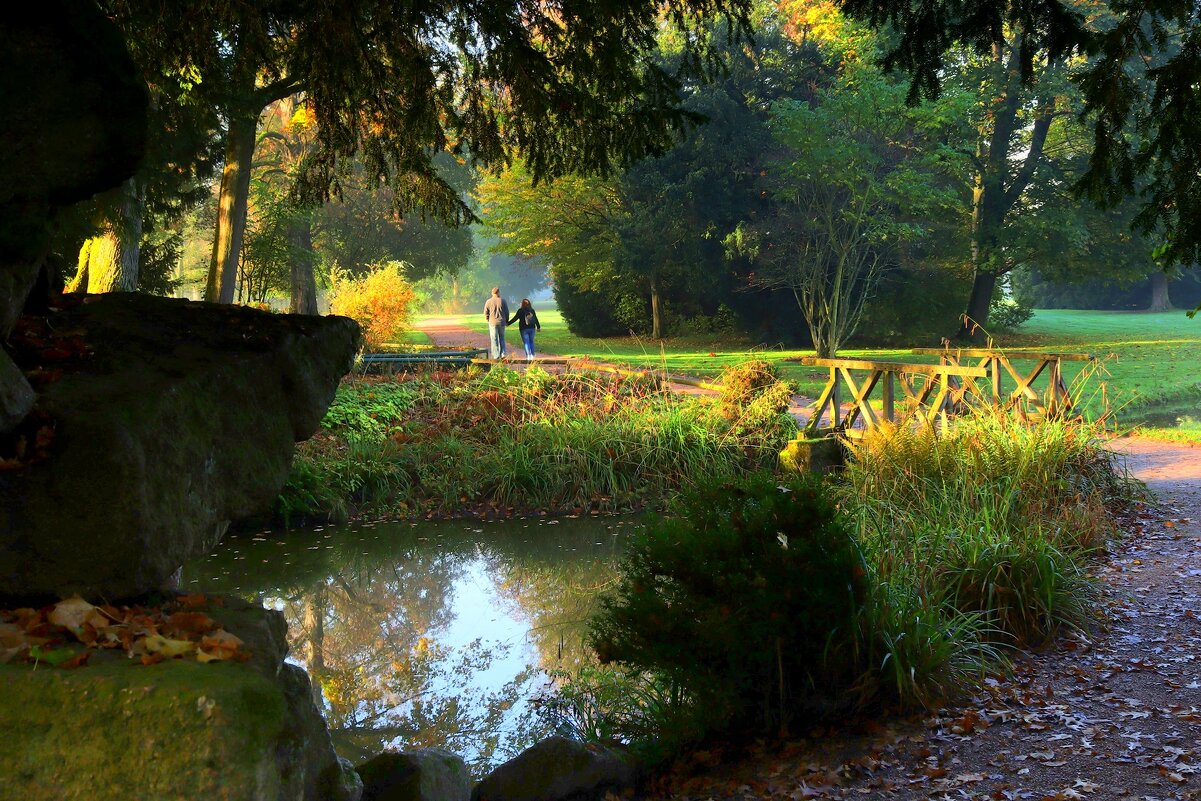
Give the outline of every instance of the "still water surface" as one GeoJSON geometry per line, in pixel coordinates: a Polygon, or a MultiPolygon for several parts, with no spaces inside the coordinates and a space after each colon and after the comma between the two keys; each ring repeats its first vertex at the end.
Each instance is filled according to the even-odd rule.
{"type": "Polygon", "coordinates": [[[572,671],[590,657],[584,642],[586,622],[600,590],[612,583],[624,536],[638,523],[628,517],[494,522],[384,523],[243,535],[225,540],[215,553],[184,568],[183,588],[247,597],[284,612],[289,624],[290,659],[309,671],[339,753],[355,763],[389,748],[445,747],[463,756],[478,775],[550,732],[552,724],[536,700],[554,692],[553,671],[572,671]]]}
{"type": "Polygon", "coordinates": [[[1185,431],[1194,431],[1201,432],[1201,401],[1176,401],[1148,406],[1122,417],[1122,422],[1128,425],[1140,425],[1163,428],[1173,428],[1185,431]]]}

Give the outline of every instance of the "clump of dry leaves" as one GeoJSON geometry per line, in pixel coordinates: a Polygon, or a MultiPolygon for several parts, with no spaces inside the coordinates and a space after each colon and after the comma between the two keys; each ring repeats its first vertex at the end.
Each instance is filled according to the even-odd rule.
{"type": "Polygon", "coordinates": [[[27,608],[0,610],[0,663],[24,662],[70,668],[86,664],[93,653],[102,649],[121,650],[138,664],[149,665],[171,658],[192,659],[201,662],[224,660],[244,661],[251,656],[240,639],[199,608],[211,605],[220,607],[221,599],[196,594],[183,596],[159,606],[136,606],[94,605],[76,596],[39,609],[27,608]]]}

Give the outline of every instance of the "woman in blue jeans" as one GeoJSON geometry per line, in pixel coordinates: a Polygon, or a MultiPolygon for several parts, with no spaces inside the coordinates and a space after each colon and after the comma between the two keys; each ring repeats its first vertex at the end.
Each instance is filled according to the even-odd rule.
{"type": "Polygon", "coordinates": [[[535,330],[540,331],[540,324],[529,300],[523,299],[519,308],[506,324],[511,324],[517,320],[519,324],[519,330],[524,347],[527,361],[533,360],[535,355],[534,346],[534,340],[535,330]]]}

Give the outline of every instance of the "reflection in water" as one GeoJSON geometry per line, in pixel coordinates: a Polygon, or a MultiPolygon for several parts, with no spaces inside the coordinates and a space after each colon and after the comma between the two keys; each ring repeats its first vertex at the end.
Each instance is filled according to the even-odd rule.
{"type": "Polygon", "coordinates": [[[1171,402],[1147,406],[1121,418],[1124,424],[1163,428],[1175,428],[1186,430],[1201,431],[1201,400],[1171,402]]]}
{"type": "Polygon", "coordinates": [[[184,568],[184,587],[212,592],[238,594],[282,611],[288,619],[291,656],[313,677],[316,702],[324,709],[339,753],[356,763],[383,750],[441,746],[463,755],[478,775],[550,732],[530,700],[550,690],[549,670],[574,670],[589,657],[584,641],[584,626],[598,591],[613,581],[623,532],[635,524],[629,520],[605,518],[556,521],[511,521],[500,523],[388,523],[247,536],[227,540],[210,556],[184,568]]]}

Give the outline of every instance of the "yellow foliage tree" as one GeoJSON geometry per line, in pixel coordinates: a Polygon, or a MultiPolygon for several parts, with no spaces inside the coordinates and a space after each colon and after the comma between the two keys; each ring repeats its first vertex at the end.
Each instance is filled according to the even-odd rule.
{"type": "Polygon", "coordinates": [[[408,325],[414,294],[403,274],[401,262],[391,261],[373,265],[367,274],[357,278],[337,269],[331,274],[330,293],[331,313],[350,317],[361,325],[366,349],[374,350],[398,337],[408,325]]]}

